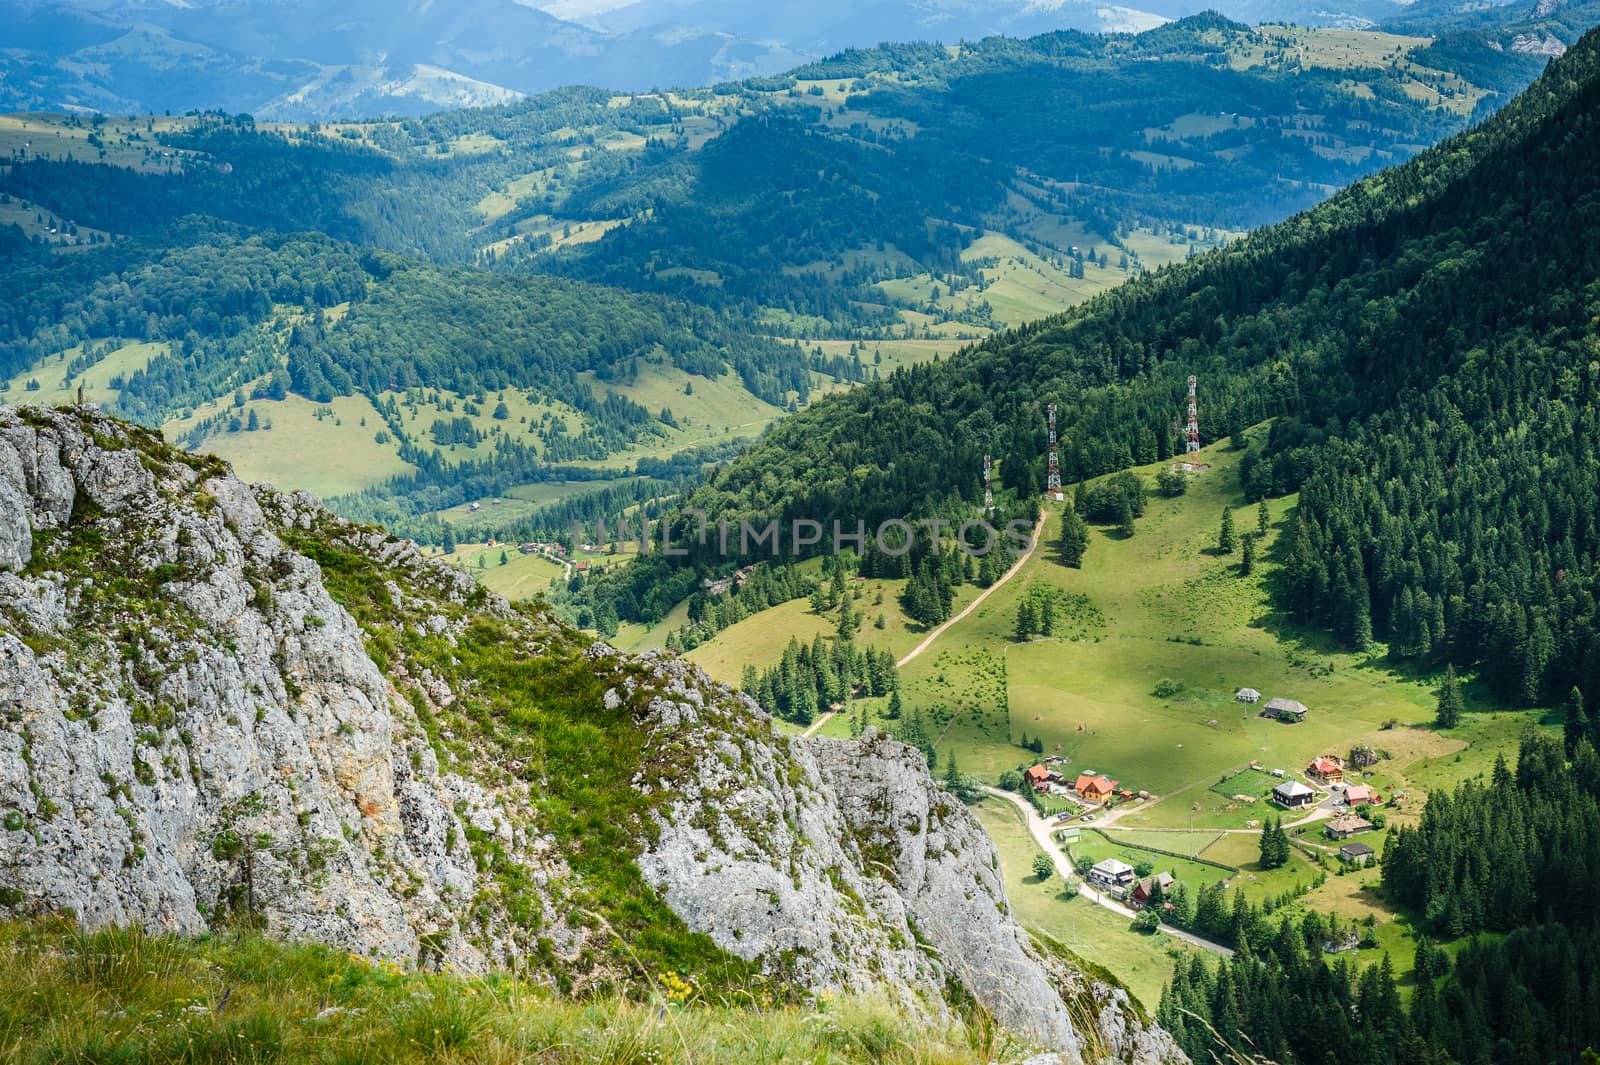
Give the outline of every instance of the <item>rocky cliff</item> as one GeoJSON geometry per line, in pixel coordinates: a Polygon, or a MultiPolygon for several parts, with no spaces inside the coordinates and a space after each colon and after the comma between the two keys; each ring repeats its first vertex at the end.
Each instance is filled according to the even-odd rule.
{"type": "Polygon", "coordinates": [[[1039,951],[1010,917],[994,849],[968,811],[934,785],[915,751],[871,733],[859,741],[801,740],[778,733],[756,705],[675,659],[628,657],[586,639],[536,607],[512,607],[383,532],[339,521],[308,497],[242,484],[220,463],[173,450],[155,435],[86,410],[0,409],[0,904],[16,912],[70,911],[84,921],[197,932],[236,920],[415,964],[515,970],[572,989],[677,975],[707,987],[738,985],[761,995],[888,994],[914,1013],[935,1018],[970,1001],[1069,1060],[1175,1061],[1182,1055],[1120,992],[1039,951]]]}

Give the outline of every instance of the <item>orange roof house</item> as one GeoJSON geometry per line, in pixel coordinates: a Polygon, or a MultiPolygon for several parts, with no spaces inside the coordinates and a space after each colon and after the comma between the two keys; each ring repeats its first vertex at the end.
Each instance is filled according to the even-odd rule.
{"type": "Polygon", "coordinates": [[[1109,799],[1115,790],[1115,784],[1104,775],[1092,776],[1085,774],[1079,776],[1074,786],[1079,795],[1086,800],[1097,803],[1102,803],[1109,799]]]}
{"type": "Polygon", "coordinates": [[[1044,787],[1048,784],[1049,772],[1043,765],[1035,765],[1026,770],[1025,775],[1029,783],[1037,789],[1044,787]]]}

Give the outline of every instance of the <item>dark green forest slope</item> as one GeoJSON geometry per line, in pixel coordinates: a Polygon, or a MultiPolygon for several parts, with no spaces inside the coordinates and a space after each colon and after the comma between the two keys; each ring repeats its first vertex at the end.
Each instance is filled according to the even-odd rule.
{"type": "Polygon", "coordinates": [[[1498,698],[1528,704],[1573,686],[1600,694],[1600,637],[1596,636],[1595,595],[1600,578],[1600,344],[1594,327],[1600,308],[1600,179],[1589,161],[1600,157],[1600,34],[1591,32],[1516,102],[1480,127],[1341,193],[1326,204],[1221,251],[1112,291],[1081,309],[992,340],[941,364],[907,370],[784,421],[748,456],[716,474],[691,502],[713,514],[882,520],[980,499],[980,459],[995,454],[1008,487],[1026,496],[1042,486],[1044,403],[1062,404],[1064,473],[1069,482],[1169,455],[1185,377],[1199,374],[1205,437],[1276,417],[1268,447],[1244,458],[1246,487],[1252,497],[1302,492],[1281,603],[1356,645],[1381,636],[1399,659],[1478,665],[1498,698]]]}

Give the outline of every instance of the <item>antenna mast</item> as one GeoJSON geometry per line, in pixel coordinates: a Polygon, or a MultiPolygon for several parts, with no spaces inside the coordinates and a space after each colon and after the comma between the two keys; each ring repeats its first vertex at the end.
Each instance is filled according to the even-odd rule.
{"type": "Polygon", "coordinates": [[[986,513],[994,511],[994,501],[992,489],[992,461],[991,456],[985,455],[983,462],[984,502],[984,509],[986,513]]]}
{"type": "Polygon", "coordinates": [[[1064,498],[1062,490],[1056,421],[1057,404],[1051,403],[1047,406],[1048,434],[1047,494],[1053,499],[1059,501],[1064,498]]]}
{"type": "Polygon", "coordinates": [[[1187,424],[1186,431],[1186,454],[1197,454],[1201,451],[1198,421],[1197,392],[1197,378],[1194,374],[1187,378],[1188,392],[1187,424]]]}

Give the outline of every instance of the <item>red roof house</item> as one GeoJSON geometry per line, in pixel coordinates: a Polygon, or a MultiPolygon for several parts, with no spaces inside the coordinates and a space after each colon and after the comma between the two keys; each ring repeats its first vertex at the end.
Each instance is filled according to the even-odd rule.
{"type": "Polygon", "coordinates": [[[1074,786],[1079,795],[1086,800],[1095,803],[1103,803],[1111,797],[1115,790],[1115,784],[1104,775],[1092,776],[1085,774],[1079,776],[1074,786]]]}
{"type": "Polygon", "coordinates": [[[1343,779],[1343,764],[1340,759],[1326,755],[1315,758],[1306,768],[1306,775],[1322,784],[1327,785],[1342,783],[1343,779]]]}

